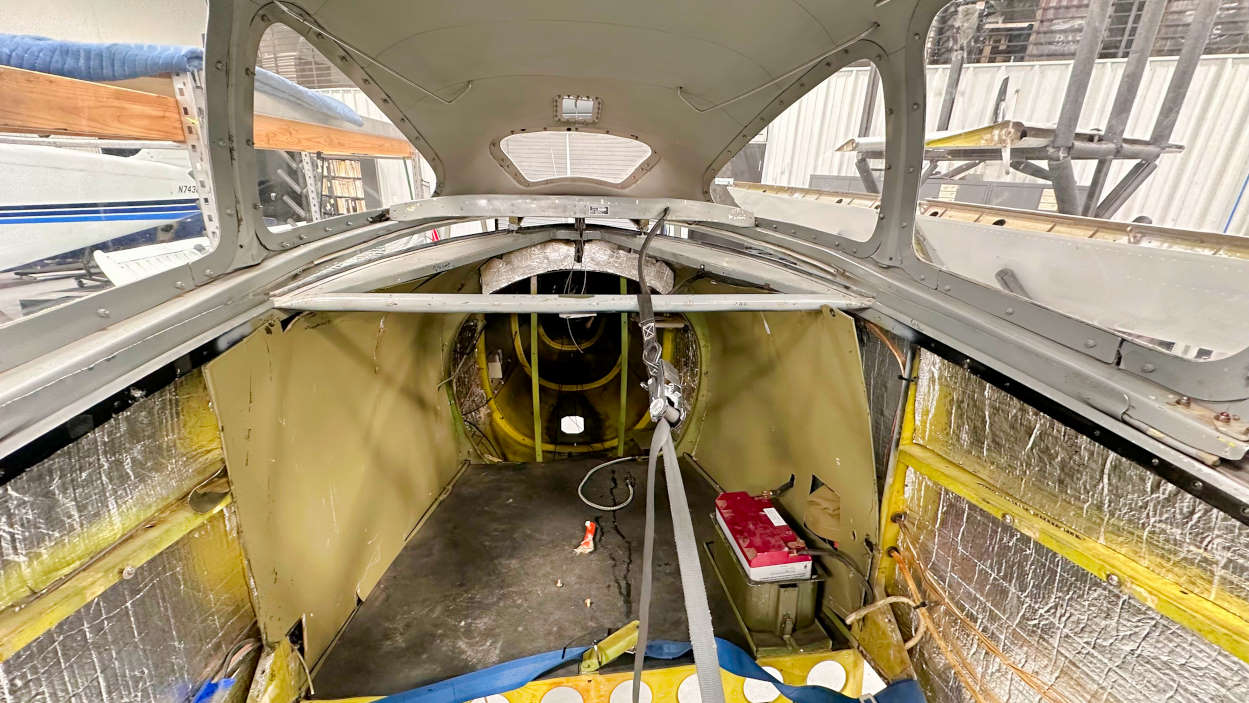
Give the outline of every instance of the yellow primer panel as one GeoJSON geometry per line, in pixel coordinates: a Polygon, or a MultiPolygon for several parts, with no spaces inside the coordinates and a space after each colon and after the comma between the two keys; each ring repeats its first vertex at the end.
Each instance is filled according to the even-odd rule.
{"type": "MultiPolygon", "coordinates": [[[[607,702],[616,688],[633,680],[631,672],[596,674],[538,680],[501,696],[510,703],[540,703],[544,695],[556,688],[566,687],[575,690],[586,703],[607,702]]],[[[782,682],[792,685],[805,685],[807,675],[816,664],[826,661],[839,663],[846,673],[846,682],[840,692],[853,698],[860,696],[864,660],[853,649],[840,651],[763,658],[758,660],[760,665],[778,668],[782,682]]],[[[678,703],[678,689],[685,680],[695,675],[695,666],[689,665],[669,668],[647,670],[643,672],[643,683],[650,688],[654,703],[678,703]]],[[[747,680],[721,670],[721,679],[724,687],[726,703],[748,703],[742,689],[747,680]]],[[[357,697],[330,701],[324,703],[368,703],[383,697],[357,697]]],[[[683,702],[697,700],[695,687],[695,697],[683,696],[683,702]]],[[[790,701],[785,696],[774,699],[778,702],[790,701]]]]}
{"type": "Polygon", "coordinates": [[[452,315],[392,315],[380,313],[303,314],[284,330],[275,322],[259,330],[207,366],[207,376],[222,427],[228,469],[238,507],[241,539],[254,576],[257,614],[266,642],[280,641],[297,621],[304,619],[305,652],[311,663],[321,656],[360,598],[365,598],[402,547],[411,530],[455,474],[460,460],[451,409],[440,383],[447,374],[447,352],[460,317],[452,315]]]}
{"type": "Polygon", "coordinates": [[[1249,662],[1249,622],[1243,615],[1249,612],[1249,604],[1237,613],[1206,599],[1142,566],[1130,558],[1058,522],[1040,510],[1014,498],[983,479],[926,447],[909,444],[902,446],[899,461],[999,518],[1009,515],[1015,527],[1036,541],[1102,579],[1114,574],[1123,590],[1163,615],[1185,626],[1244,661],[1249,662]]]}
{"type": "MultiPolygon", "coordinates": [[[[725,490],[761,491],[778,487],[793,474],[795,486],[780,497],[781,506],[795,519],[804,523],[814,476],[840,497],[840,517],[820,521],[827,535],[829,524],[840,525],[830,536],[866,571],[871,560],[863,539],[875,537],[880,523],[870,425],[858,344],[853,321],[843,314],[815,311],[774,313],[728,312],[688,315],[700,338],[704,373],[695,410],[679,440],[679,451],[690,452],[725,490]]],[[[856,578],[848,575],[830,581],[827,598],[844,614],[858,607],[862,591],[856,578]]],[[[734,287],[699,281],[693,292],[731,292],[734,287]]],[[[845,574],[845,566],[827,559],[833,573],[845,574]]]]}
{"type": "Polygon", "coordinates": [[[303,663],[288,640],[283,639],[272,647],[266,647],[257,666],[247,698],[247,703],[293,703],[300,699],[301,692],[308,686],[303,663]]]}

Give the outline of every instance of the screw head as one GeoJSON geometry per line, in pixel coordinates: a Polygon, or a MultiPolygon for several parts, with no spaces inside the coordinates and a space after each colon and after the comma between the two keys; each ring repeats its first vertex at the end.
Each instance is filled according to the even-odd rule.
{"type": "Polygon", "coordinates": [[[1204,482],[1197,480],[1191,483],[1190,486],[1191,490],[1195,492],[1199,492],[1204,489],[1204,482]]]}
{"type": "Polygon", "coordinates": [[[1223,423],[1230,423],[1232,419],[1230,414],[1226,411],[1221,411],[1215,415],[1214,419],[1218,422],[1223,423]]]}
{"type": "Polygon", "coordinates": [[[122,569],[121,573],[121,577],[126,580],[132,579],[135,575],[136,571],[135,567],[131,565],[127,565],[122,569]]]}
{"type": "Polygon", "coordinates": [[[1110,585],[1114,587],[1120,587],[1121,581],[1118,575],[1113,573],[1108,573],[1106,577],[1106,582],[1110,585]]]}
{"type": "Polygon", "coordinates": [[[218,70],[224,70],[225,68],[225,62],[219,60],[215,62],[214,67],[218,70]]]}
{"type": "Polygon", "coordinates": [[[96,312],[99,317],[103,318],[107,318],[111,315],[110,311],[106,308],[99,308],[96,312]]]}
{"type": "Polygon", "coordinates": [[[1175,401],[1177,406],[1184,407],[1191,407],[1191,398],[1185,396],[1181,396],[1175,401]]]}
{"type": "Polygon", "coordinates": [[[1012,514],[1006,513],[1002,515],[1002,521],[1009,526],[1014,524],[1014,518],[1012,514]]]}
{"type": "Polygon", "coordinates": [[[187,286],[186,286],[185,282],[181,281],[177,281],[174,283],[174,287],[179,290],[185,290],[187,286]]]}
{"type": "Polygon", "coordinates": [[[1094,339],[1086,339],[1084,342],[1084,346],[1091,349],[1096,347],[1097,343],[1094,339]]]}
{"type": "Polygon", "coordinates": [[[1147,363],[1142,365],[1140,370],[1144,373],[1151,373],[1156,370],[1155,365],[1151,363],[1147,363]]]}

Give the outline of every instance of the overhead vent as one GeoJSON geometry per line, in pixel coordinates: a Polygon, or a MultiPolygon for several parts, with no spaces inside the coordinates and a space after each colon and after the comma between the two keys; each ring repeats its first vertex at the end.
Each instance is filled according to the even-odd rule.
{"type": "Polygon", "coordinates": [[[601,100],[597,98],[585,96],[561,95],[556,97],[555,104],[555,117],[557,121],[568,123],[585,124],[591,124],[597,122],[600,114],[601,100]]]}
{"type": "Polygon", "coordinates": [[[648,145],[635,139],[600,133],[566,130],[515,133],[502,139],[496,153],[501,165],[521,182],[532,183],[562,179],[586,179],[624,186],[636,179],[659,159],[648,145]]]}

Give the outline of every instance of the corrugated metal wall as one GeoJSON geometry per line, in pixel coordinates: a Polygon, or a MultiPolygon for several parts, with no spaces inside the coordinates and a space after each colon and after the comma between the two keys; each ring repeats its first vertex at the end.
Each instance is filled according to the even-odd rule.
{"type": "MultiPolygon", "coordinates": [[[[1249,171],[1249,102],[1249,55],[1207,56],[1200,61],[1172,139],[1186,148],[1181,154],[1162,156],[1159,168],[1115,216],[1127,220],[1144,214],[1157,224],[1222,232],[1249,171]]],[[[832,152],[834,148],[856,134],[871,67],[844,68],[783,113],[769,126],[762,180],[779,185],[808,186],[812,175],[855,175],[852,155],[832,152]]],[[[1002,79],[1009,77],[1006,117],[1033,123],[1055,123],[1071,65],[1069,61],[967,65],[964,69],[952,117],[952,130],[986,125],[1002,79]]],[[[1131,137],[1147,137],[1176,62],[1174,57],[1153,57],[1149,62],[1126,134],[1131,137]]],[[[1082,130],[1103,128],[1125,61],[1104,59],[1095,65],[1085,108],[1078,125],[1082,130]]],[[[928,124],[935,123],[948,70],[945,65],[928,68],[928,124]]],[[[1031,181],[1028,177],[1004,170],[1000,164],[987,164],[972,172],[990,180],[1031,181]]],[[[1242,202],[1226,231],[1249,235],[1249,202],[1242,202]]],[[[1092,161],[1076,165],[1076,177],[1085,185],[1092,175],[1092,161]]],[[[883,135],[883,107],[879,98],[871,135],[883,135]]],[[[1120,162],[1112,172],[1112,185],[1132,163],[1120,162]]]]}

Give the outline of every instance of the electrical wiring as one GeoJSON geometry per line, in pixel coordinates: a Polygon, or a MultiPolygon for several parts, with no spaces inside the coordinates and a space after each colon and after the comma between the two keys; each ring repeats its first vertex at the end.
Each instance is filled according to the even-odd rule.
{"type": "MultiPolygon", "coordinates": [[[[463,369],[466,361],[472,355],[469,353],[465,353],[451,374],[439,383],[435,388],[440,388],[444,385],[453,380],[456,375],[463,369]]],[[[468,350],[474,348],[477,344],[481,336],[484,332],[486,326],[483,322],[477,330],[473,339],[468,346],[468,350]]]]}
{"type": "Polygon", "coordinates": [[[598,464],[587,471],[577,488],[578,498],[586,505],[595,509],[612,512],[622,509],[630,504],[634,496],[634,482],[631,476],[625,481],[629,492],[623,503],[612,506],[604,506],[593,502],[584,495],[584,487],[594,473],[606,467],[625,462],[643,460],[648,458],[644,455],[622,457],[598,464]]]}
{"type": "Polygon", "coordinates": [[[898,363],[900,371],[904,374],[906,373],[906,363],[902,352],[892,340],[890,340],[883,330],[877,325],[870,321],[864,320],[864,323],[868,330],[882,342],[887,347],[898,363]]]}
{"type": "MultiPolygon", "coordinates": [[[[919,589],[911,571],[917,572],[931,600],[953,616],[956,622],[963,626],[987,652],[1015,674],[1023,683],[1033,690],[1043,699],[1051,703],[1070,703],[1069,699],[1056,691],[1036,675],[1022,667],[1005,654],[1002,649],[953,604],[940,585],[919,561],[910,558],[899,548],[893,548],[890,554],[897,563],[899,571],[903,576],[913,597],[918,598],[919,589]]],[[[964,653],[955,645],[947,643],[943,645],[943,639],[925,609],[920,612],[933,636],[945,653],[946,648],[954,649],[968,673],[974,672],[964,653]]],[[[914,552],[914,538],[905,524],[900,523],[900,534],[903,541],[910,544],[909,551],[914,552]]],[[[959,667],[947,656],[956,673],[959,667]]]]}

